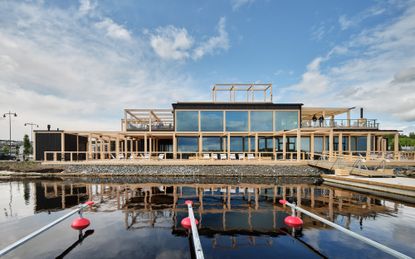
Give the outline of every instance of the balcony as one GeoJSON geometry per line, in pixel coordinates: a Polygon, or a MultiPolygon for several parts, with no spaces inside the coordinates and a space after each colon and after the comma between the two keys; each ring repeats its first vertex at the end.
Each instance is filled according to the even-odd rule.
{"type": "Polygon", "coordinates": [[[124,109],[124,119],[121,120],[122,124],[122,130],[125,131],[174,131],[173,117],[172,110],[168,109],[124,109]]]}
{"type": "Polygon", "coordinates": [[[330,120],[332,119],[327,119],[320,122],[319,120],[314,121],[312,120],[302,120],[301,125],[302,128],[337,128],[358,129],[378,129],[380,124],[376,122],[376,119],[338,119],[330,120]]]}

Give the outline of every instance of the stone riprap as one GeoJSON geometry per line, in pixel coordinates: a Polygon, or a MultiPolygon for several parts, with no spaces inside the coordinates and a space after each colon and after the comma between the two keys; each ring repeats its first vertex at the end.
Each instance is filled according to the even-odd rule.
{"type": "Polygon", "coordinates": [[[152,176],[217,176],[215,177],[234,176],[272,177],[277,176],[318,176],[325,171],[320,169],[307,166],[264,165],[222,165],[218,166],[214,165],[171,165],[169,166],[161,165],[82,165],[67,165],[63,173],[64,174],[93,175],[129,175],[152,176]]]}

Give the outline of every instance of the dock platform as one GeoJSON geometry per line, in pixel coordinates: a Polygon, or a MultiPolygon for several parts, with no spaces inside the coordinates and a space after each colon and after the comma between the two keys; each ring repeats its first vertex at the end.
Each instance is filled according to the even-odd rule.
{"type": "Polygon", "coordinates": [[[415,198],[415,178],[400,177],[392,178],[367,178],[351,175],[347,176],[343,176],[329,175],[326,174],[321,176],[328,185],[332,184],[330,183],[341,185],[346,187],[347,186],[382,192],[400,195],[407,196],[415,198]]]}

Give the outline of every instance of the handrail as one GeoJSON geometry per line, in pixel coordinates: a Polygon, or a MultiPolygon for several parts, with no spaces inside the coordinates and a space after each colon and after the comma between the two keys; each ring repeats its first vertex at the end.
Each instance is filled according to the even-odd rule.
{"type": "Polygon", "coordinates": [[[2,256],[13,250],[19,246],[34,238],[35,237],[51,228],[62,221],[68,218],[74,214],[81,211],[88,206],[93,205],[89,202],[85,203],[78,206],[78,208],[68,213],[52,222],[45,226],[33,232],[13,243],[1,250],[0,251],[0,256],[2,256]]]}
{"type": "Polygon", "coordinates": [[[198,232],[195,221],[195,219],[192,207],[192,201],[188,200],[190,201],[186,201],[186,204],[188,208],[188,212],[190,220],[191,226],[191,230],[194,248],[195,250],[195,254],[197,259],[204,259],[203,249],[202,248],[198,232]]]}
{"type": "Polygon", "coordinates": [[[347,235],[353,237],[382,251],[397,258],[402,258],[409,259],[412,258],[404,254],[386,246],[368,238],[358,234],[352,231],[332,222],[317,215],[299,207],[294,204],[290,203],[285,200],[280,200],[280,203],[289,206],[289,207],[305,214],[310,217],[315,219],[340,231],[347,235]]]}

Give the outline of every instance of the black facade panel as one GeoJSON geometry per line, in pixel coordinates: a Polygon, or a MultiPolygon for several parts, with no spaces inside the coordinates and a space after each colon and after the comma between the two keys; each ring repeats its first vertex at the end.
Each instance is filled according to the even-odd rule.
{"type": "Polygon", "coordinates": [[[35,135],[35,148],[36,160],[44,160],[44,152],[47,151],[61,151],[61,132],[36,132],[35,135]]]}
{"type": "Polygon", "coordinates": [[[214,110],[216,109],[221,110],[225,110],[229,109],[230,110],[234,109],[239,110],[237,109],[243,110],[250,109],[248,110],[261,109],[283,110],[286,109],[296,109],[300,110],[303,104],[299,103],[286,103],[282,104],[272,103],[173,103],[172,105],[174,110],[179,109],[210,109],[214,110]]]}

